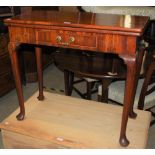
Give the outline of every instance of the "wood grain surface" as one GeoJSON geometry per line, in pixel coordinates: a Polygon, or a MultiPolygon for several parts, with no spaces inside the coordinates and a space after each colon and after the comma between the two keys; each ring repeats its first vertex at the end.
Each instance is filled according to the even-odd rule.
{"type": "MultiPolygon", "coordinates": [[[[38,92],[25,102],[27,111],[26,115],[25,120],[21,121],[17,121],[15,117],[19,109],[18,109],[1,123],[0,127],[2,130],[3,143],[6,148],[68,148],[124,148],[118,143],[121,120],[122,107],[120,106],[106,104],[93,101],[89,101],[46,92],[45,93],[45,100],[42,102],[36,99],[38,92]]],[[[130,143],[127,148],[146,148],[148,130],[151,116],[149,112],[137,110],[135,110],[139,116],[135,119],[129,119],[127,131],[127,135],[130,139],[130,143]]]]}

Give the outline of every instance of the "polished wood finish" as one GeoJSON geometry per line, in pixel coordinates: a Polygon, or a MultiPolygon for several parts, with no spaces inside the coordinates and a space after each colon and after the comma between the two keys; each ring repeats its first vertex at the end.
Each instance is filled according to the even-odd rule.
{"type": "Polygon", "coordinates": [[[8,48],[11,60],[13,75],[14,73],[14,78],[16,86],[17,93],[19,101],[20,111],[20,113],[16,116],[18,120],[23,120],[25,115],[24,100],[22,89],[22,85],[20,75],[19,66],[17,52],[16,47],[17,49],[18,45],[12,42],[10,42],[8,46],[8,48]]]}
{"type": "Polygon", "coordinates": [[[77,88],[73,87],[73,84],[77,82],[75,81],[74,83],[74,75],[80,77],[87,77],[93,79],[102,81],[102,84],[104,88],[103,90],[102,101],[107,102],[108,98],[107,99],[108,91],[108,87],[112,81],[112,80],[121,79],[125,79],[126,77],[126,67],[123,62],[117,55],[113,54],[99,53],[95,52],[83,51],[81,52],[77,50],[72,50],[67,49],[63,50],[62,49],[57,52],[55,52],[54,57],[54,62],[58,68],[64,71],[65,90],[66,94],[67,95],[71,95],[73,89],[83,98],[87,99],[91,99],[91,93],[93,93],[92,88],[94,81],[90,82],[86,80],[81,81],[81,82],[85,81],[87,86],[86,88],[87,88],[86,94],[82,94],[77,88]]]}
{"type": "MultiPolygon", "coordinates": [[[[137,114],[134,112],[133,111],[133,107],[135,95],[137,85],[137,81],[139,76],[137,75],[140,71],[139,65],[140,67],[143,59],[136,59],[136,57],[132,58],[127,56],[123,57],[123,58],[127,66],[127,75],[125,87],[124,104],[125,104],[124,106],[122,118],[122,122],[123,122],[127,123],[128,117],[129,115],[132,118],[136,118],[137,114]],[[139,60],[139,64],[138,62],[139,60]]],[[[120,140],[119,140],[121,144],[128,145],[129,143],[129,142],[126,137],[125,133],[127,124],[122,124],[121,129],[120,140]]],[[[141,51],[137,54],[137,58],[139,54],[142,58],[144,52],[144,48],[143,51],[141,51]]]]}
{"type": "MultiPolygon", "coordinates": [[[[30,14],[25,14],[17,16],[13,18],[6,19],[5,22],[8,25],[10,38],[9,51],[11,58],[13,71],[14,73],[19,100],[20,108],[20,113],[17,118],[21,121],[24,117],[25,113],[23,95],[21,85],[16,52],[16,46],[20,43],[25,43],[39,45],[44,45],[60,47],[66,47],[70,48],[86,50],[102,52],[118,54],[125,62],[127,66],[127,79],[125,93],[124,106],[123,110],[120,137],[120,144],[126,147],[129,143],[126,137],[126,129],[128,118],[129,113],[133,112],[132,107],[136,85],[137,80],[136,79],[138,75],[136,72],[139,65],[137,60],[138,60],[137,54],[138,48],[148,22],[149,22],[149,18],[145,17],[125,15],[110,15],[86,13],[73,13],[50,11],[35,11],[30,14]]],[[[40,76],[43,75],[39,73],[40,76]]]]}
{"type": "Polygon", "coordinates": [[[63,70],[67,70],[71,72],[73,72],[81,76],[97,79],[108,78],[116,79],[119,78],[125,78],[126,76],[126,67],[123,62],[121,58],[120,59],[117,55],[111,54],[107,54],[94,52],[90,53],[90,51],[85,51],[79,52],[82,50],[74,50],[66,49],[64,50],[60,50],[59,52],[55,52],[54,56],[54,60],[55,64],[59,69],[63,70]],[[114,61],[118,61],[118,64],[114,66],[113,63],[114,61]],[[117,74],[110,75],[113,73],[117,72],[117,74]],[[118,68],[116,67],[119,66],[118,68]]]}
{"type": "MultiPolygon", "coordinates": [[[[23,82],[27,83],[32,82],[36,82],[37,80],[37,69],[36,62],[35,51],[35,47],[32,45],[27,46],[25,43],[24,45],[20,46],[19,56],[21,71],[23,72],[22,75],[23,82]]],[[[53,48],[45,46],[42,50],[42,56],[43,69],[44,69],[53,62],[52,54],[55,50],[54,46],[53,48]]]]}
{"type": "Polygon", "coordinates": [[[65,26],[75,28],[81,28],[94,29],[99,30],[97,29],[104,30],[111,30],[115,32],[116,31],[130,32],[134,35],[141,35],[135,33],[143,33],[144,26],[148,21],[148,17],[142,16],[121,15],[114,15],[98,13],[99,14],[91,13],[83,13],[79,12],[77,13],[71,12],[73,13],[68,12],[48,11],[34,11],[30,14],[22,14],[11,19],[12,20],[7,20],[7,23],[25,24],[29,24],[31,25],[35,23],[39,26],[41,25],[48,26],[65,26]],[[107,16],[111,18],[106,18],[107,16]]]}
{"type": "Polygon", "coordinates": [[[37,68],[38,78],[39,90],[39,94],[38,98],[39,100],[43,100],[44,99],[43,92],[43,76],[42,61],[42,53],[41,48],[37,47],[36,48],[35,50],[37,51],[35,51],[36,55],[37,68]]]}

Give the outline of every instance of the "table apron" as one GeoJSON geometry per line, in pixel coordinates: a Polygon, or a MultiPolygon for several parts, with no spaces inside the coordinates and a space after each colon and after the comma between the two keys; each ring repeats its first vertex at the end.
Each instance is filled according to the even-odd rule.
{"type": "Polygon", "coordinates": [[[67,30],[55,29],[46,29],[48,30],[42,29],[33,28],[21,27],[9,27],[10,40],[11,42],[26,43],[30,44],[43,45],[60,47],[77,49],[95,51],[108,53],[123,54],[135,55],[136,50],[137,46],[137,36],[116,34],[111,33],[104,33],[86,32],[78,30],[76,31],[67,30]],[[58,38],[60,39],[61,37],[61,42],[58,38]]]}

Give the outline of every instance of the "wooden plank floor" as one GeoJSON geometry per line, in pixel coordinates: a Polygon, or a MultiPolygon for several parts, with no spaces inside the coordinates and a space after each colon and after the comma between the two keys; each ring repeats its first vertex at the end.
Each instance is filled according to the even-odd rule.
{"type": "MultiPolygon", "coordinates": [[[[15,116],[19,113],[19,109],[18,109],[1,123],[0,127],[2,130],[2,136],[5,149],[6,148],[122,148],[118,142],[119,138],[120,129],[122,112],[122,107],[118,106],[80,99],[65,96],[47,92],[44,92],[45,97],[45,101],[38,101],[37,98],[38,92],[25,102],[26,110],[26,116],[24,121],[17,121],[15,116]]],[[[127,130],[127,136],[130,141],[130,145],[126,148],[144,148],[146,147],[149,125],[151,117],[150,113],[145,111],[135,110],[139,116],[135,119],[129,119],[127,130]]]]}

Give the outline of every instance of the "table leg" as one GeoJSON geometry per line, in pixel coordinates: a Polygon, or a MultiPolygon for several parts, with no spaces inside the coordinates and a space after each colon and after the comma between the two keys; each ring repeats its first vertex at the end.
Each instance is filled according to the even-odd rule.
{"type": "Polygon", "coordinates": [[[36,58],[37,68],[38,79],[39,89],[39,93],[38,100],[44,100],[43,89],[43,76],[42,61],[42,51],[40,47],[35,47],[36,58]]]}
{"type": "Polygon", "coordinates": [[[17,44],[12,42],[10,42],[8,46],[8,48],[10,56],[12,67],[12,69],[14,77],[16,88],[18,98],[19,102],[20,109],[20,113],[16,116],[18,120],[23,120],[25,115],[24,99],[23,95],[22,86],[20,75],[19,68],[19,66],[17,54],[17,44]]]}
{"type": "Polygon", "coordinates": [[[134,88],[132,92],[132,103],[131,101],[132,104],[130,109],[129,116],[131,118],[136,118],[137,114],[133,111],[134,103],[135,96],[137,88],[139,76],[140,74],[142,64],[144,53],[144,49],[141,49],[138,54],[137,57],[136,72],[135,78],[136,77],[134,84],[134,88]]]}
{"type": "Polygon", "coordinates": [[[102,80],[102,94],[101,101],[107,103],[108,103],[108,95],[109,89],[108,91],[109,87],[110,83],[111,85],[112,79],[104,78],[102,80]]]}
{"type": "MultiPolygon", "coordinates": [[[[122,118],[121,128],[120,137],[119,141],[122,146],[128,146],[129,144],[129,142],[126,136],[126,130],[128,119],[128,117],[131,111],[133,103],[132,103],[134,100],[134,91],[135,93],[134,89],[136,89],[135,85],[137,81],[136,78],[137,78],[136,75],[137,77],[136,70],[137,64],[136,59],[136,55],[135,57],[133,56],[121,56],[126,64],[127,66],[127,76],[125,90],[124,102],[122,118]]],[[[134,114],[133,117],[134,119],[136,116],[136,114],[134,114]]]]}
{"type": "Polygon", "coordinates": [[[74,77],[74,73],[67,70],[64,70],[64,74],[65,88],[65,95],[67,96],[71,96],[73,88],[74,77]]]}

